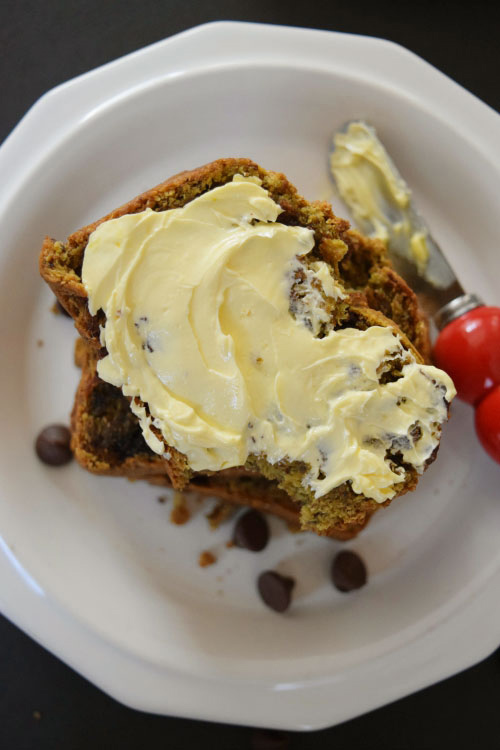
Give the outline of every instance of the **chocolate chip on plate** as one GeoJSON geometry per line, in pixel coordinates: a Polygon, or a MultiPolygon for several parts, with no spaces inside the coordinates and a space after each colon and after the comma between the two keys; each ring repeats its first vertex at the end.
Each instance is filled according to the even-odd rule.
{"type": "Polygon", "coordinates": [[[357,554],[352,551],[342,551],[333,559],[331,570],[331,575],[332,581],[336,588],[343,592],[348,592],[352,590],[358,589],[365,585],[367,578],[367,572],[366,567],[363,561],[357,554]]]}
{"type": "Polygon", "coordinates": [[[295,579],[280,574],[274,571],[268,570],[260,574],[257,583],[259,593],[264,603],[272,609],[278,612],[283,612],[290,606],[292,590],[295,585],[295,579]]]}
{"type": "Polygon", "coordinates": [[[239,517],[235,525],[233,536],[233,541],[236,546],[253,551],[260,551],[266,547],[269,539],[269,527],[267,521],[264,516],[255,510],[249,510],[239,517]]]}
{"type": "Polygon", "coordinates": [[[46,464],[54,466],[59,466],[68,463],[73,457],[70,446],[70,431],[66,426],[59,424],[54,424],[46,427],[41,431],[36,439],[35,446],[36,453],[41,461],[46,464]]]}

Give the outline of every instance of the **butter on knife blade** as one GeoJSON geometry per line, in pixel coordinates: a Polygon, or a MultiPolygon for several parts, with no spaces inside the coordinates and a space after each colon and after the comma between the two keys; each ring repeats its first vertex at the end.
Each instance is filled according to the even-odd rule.
{"type": "Polygon", "coordinates": [[[385,242],[390,253],[413,264],[418,275],[436,289],[445,290],[456,283],[455,275],[432,236],[426,223],[413,204],[411,192],[377,135],[373,127],[362,121],[351,121],[340,131],[333,135],[333,149],[330,156],[330,167],[340,195],[348,207],[358,228],[369,236],[379,238],[385,242]]]}

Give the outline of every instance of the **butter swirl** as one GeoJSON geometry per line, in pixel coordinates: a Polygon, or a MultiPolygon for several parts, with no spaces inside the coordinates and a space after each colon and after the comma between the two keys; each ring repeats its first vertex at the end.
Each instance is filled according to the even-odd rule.
{"type": "Polygon", "coordinates": [[[100,337],[108,353],[97,365],[100,378],[121,388],[139,419],[145,440],[153,451],[162,455],[170,445],[185,454],[193,471],[215,471],[244,464],[249,454],[264,454],[272,464],[282,459],[304,462],[308,468],[304,481],[318,497],[349,480],[354,490],[380,502],[394,496],[394,484],[402,480],[401,469],[388,457],[391,450],[421,471],[438,443],[441,423],[447,419],[447,404],[456,392],[449,377],[437,368],[418,364],[392,329],[374,326],[362,331],[354,329],[330,330],[322,337],[318,334],[325,319],[324,298],[342,299],[344,292],[328,265],[320,261],[305,266],[301,260],[314,246],[313,231],[276,222],[281,209],[255,179],[240,178],[204,193],[181,208],[162,212],[148,210],[104,222],[91,234],[85,253],[82,275],[92,315],[102,308],[107,318],[100,337]],[[290,294],[299,270],[305,286],[300,305],[292,311],[290,294]],[[396,358],[402,363],[401,377],[384,384],[381,375],[396,358]]]}

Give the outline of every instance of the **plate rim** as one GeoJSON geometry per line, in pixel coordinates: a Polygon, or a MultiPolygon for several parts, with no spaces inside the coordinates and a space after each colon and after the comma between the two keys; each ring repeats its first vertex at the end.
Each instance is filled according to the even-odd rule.
{"type": "MultiPolygon", "coordinates": [[[[134,708],[179,716],[288,729],[320,729],[348,719],[420,689],[482,660],[499,645],[492,623],[500,620],[500,606],[496,607],[485,583],[465,605],[438,625],[396,649],[344,673],[310,683],[260,685],[237,683],[239,692],[247,697],[227,711],[227,696],[237,688],[233,680],[203,679],[197,687],[198,705],[193,702],[196,678],[145,662],[114,647],[64,611],[31,584],[26,573],[3,542],[0,547],[0,608],[6,616],[42,645],[118,700],[134,708]],[[481,610],[482,638],[468,639],[468,627],[481,610]],[[299,711],[305,693],[313,700],[325,704],[323,711],[299,711]],[[428,671],[407,674],[410,663],[417,667],[423,663],[428,671]],[[206,708],[202,698],[209,690],[212,699],[206,708]],[[443,642],[455,643],[454,649],[441,650],[443,642]],[[385,685],[380,686],[380,669],[383,663],[385,685]],[[214,682],[220,693],[214,697],[214,682]],[[402,674],[399,658],[407,671],[402,674]],[[132,686],[141,684],[140,693],[132,686]],[[280,700],[268,700],[271,694],[280,700]]],[[[62,84],[41,96],[0,147],[0,168],[6,177],[0,187],[0,198],[12,196],[62,136],[70,136],[75,127],[112,98],[143,88],[152,71],[157,73],[158,57],[164,66],[157,80],[195,70],[208,58],[214,63],[291,63],[300,68],[308,50],[315,50],[314,60],[308,59],[309,66],[321,60],[326,69],[339,68],[332,45],[369,47],[380,65],[373,73],[374,79],[400,88],[404,69],[420,70],[421,78],[404,87],[406,94],[435,105],[444,113],[441,92],[444,85],[449,93],[446,112],[459,108],[462,118],[454,120],[453,128],[485,154],[498,140],[500,117],[495,111],[409,50],[391,41],[353,34],[250,23],[221,21],[200,25],[131,53],[62,84]],[[53,108],[64,103],[69,116],[53,128],[53,108]],[[136,69],[134,84],[122,72],[136,69]],[[30,166],[17,171],[14,166],[29,162],[30,166]],[[428,81],[434,82],[435,92],[427,90],[428,81]],[[231,44],[216,43],[223,35],[231,44]],[[191,63],[179,71],[183,58],[191,63]],[[41,126],[51,124],[51,136],[41,126]],[[469,110],[463,115],[464,96],[469,110]],[[299,36],[306,44],[296,46],[299,36]],[[259,46],[251,43],[258,38],[259,46]]],[[[351,64],[348,54],[340,60],[341,68],[351,64]]],[[[496,571],[487,581],[500,580],[500,571],[496,571]]]]}

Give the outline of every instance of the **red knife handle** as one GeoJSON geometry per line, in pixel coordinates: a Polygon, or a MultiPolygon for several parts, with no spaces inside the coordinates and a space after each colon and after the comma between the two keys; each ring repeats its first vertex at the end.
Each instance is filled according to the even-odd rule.
{"type": "Polygon", "coordinates": [[[484,448],[496,461],[500,462],[500,307],[480,306],[449,322],[440,333],[434,347],[434,358],[437,366],[446,371],[454,381],[458,397],[474,406],[476,410],[475,420],[477,433],[484,448]]]}

